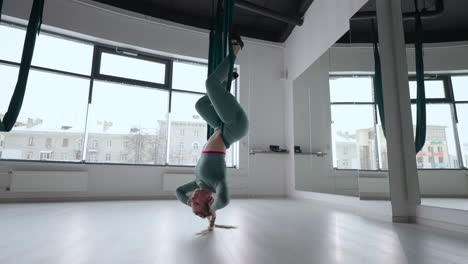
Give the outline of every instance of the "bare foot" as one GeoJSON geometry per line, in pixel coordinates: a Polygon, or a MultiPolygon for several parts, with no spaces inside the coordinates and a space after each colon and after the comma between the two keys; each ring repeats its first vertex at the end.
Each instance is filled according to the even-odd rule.
{"type": "Polygon", "coordinates": [[[240,45],[238,45],[234,40],[232,43],[233,50],[235,55],[237,56],[237,55],[241,50],[242,49],[240,45]]]}

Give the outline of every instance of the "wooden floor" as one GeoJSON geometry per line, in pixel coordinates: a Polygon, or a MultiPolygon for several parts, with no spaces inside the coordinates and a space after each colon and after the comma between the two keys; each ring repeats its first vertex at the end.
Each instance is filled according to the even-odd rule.
{"type": "Polygon", "coordinates": [[[251,264],[273,263],[284,264],[307,263],[347,263],[394,264],[468,263],[468,236],[418,225],[396,224],[354,215],[348,212],[330,208],[328,204],[308,201],[282,200],[233,200],[229,207],[219,212],[218,220],[220,224],[239,225],[237,230],[217,230],[207,236],[198,236],[194,234],[207,226],[207,222],[193,216],[187,207],[175,201],[124,201],[20,204],[0,204],[0,224],[2,236],[0,240],[0,264],[63,264],[86,263],[92,264],[119,263],[141,264],[145,263],[210,264],[223,264],[228,263],[251,264]]]}

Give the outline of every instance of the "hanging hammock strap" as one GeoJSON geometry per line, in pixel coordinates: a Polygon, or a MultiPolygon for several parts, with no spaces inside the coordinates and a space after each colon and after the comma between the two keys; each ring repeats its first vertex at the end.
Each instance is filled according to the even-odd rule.
{"type": "Polygon", "coordinates": [[[423,43],[423,29],[422,25],[421,16],[418,6],[418,2],[419,1],[415,0],[415,46],[416,69],[417,91],[417,97],[416,101],[417,113],[416,129],[415,142],[416,154],[424,147],[426,136],[426,100],[425,91],[424,76],[423,43]]]}
{"type": "Polygon", "coordinates": [[[2,11],[3,7],[3,0],[0,0],[0,23],[2,21],[1,18],[2,11]]]}
{"type": "Polygon", "coordinates": [[[34,0],[30,15],[28,26],[24,43],[21,62],[16,86],[9,105],[8,109],[0,123],[0,131],[7,132],[11,130],[16,122],[18,116],[20,112],[24,97],[28,78],[34,51],[36,37],[39,33],[42,22],[42,17],[44,4],[44,0],[34,0]]]}
{"type": "MultiPolygon", "coordinates": [[[[234,10],[234,0],[218,0],[217,3],[215,17],[211,21],[212,27],[209,36],[208,72],[208,77],[212,73],[228,54],[230,62],[230,68],[226,85],[226,90],[231,91],[231,86],[235,57],[232,45],[229,45],[229,33],[231,30],[233,24],[234,10]]],[[[214,133],[214,129],[212,127],[208,127],[208,138],[214,133]]],[[[213,1],[213,11],[214,9],[214,0],[213,1]]]]}
{"type": "Polygon", "coordinates": [[[374,67],[375,75],[373,80],[374,92],[374,100],[377,104],[378,109],[379,113],[379,117],[383,132],[384,136],[386,136],[385,115],[384,109],[383,90],[382,74],[381,67],[381,63],[379,51],[378,46],[378,39],[375,30],[374,21],[372,20],[373,43],[374,61],[374,67]]]}
{"type": "MultiPolygon", "coordinates": [[[[415,46],[416,68],[417,90],[417,98],[416,100],[417,110],[416,130],[415,143],[416,154],[422,149],[425,143],[426,133],[426,102],[424,78],[423,42],[423,31],[421,17],[418,6],[417,0],[415,0],[415,6],[416,10],[415,15],[415,46]]],[[[374,85],[374,99],[377,104],[379,111],[379,115],[384,135],[386,136],[385,115],[384,111],[383,88],[381,66],[380,56],[376,37],[374,37],[373,50],[374,48],[374,59],[375,75],[373,83],[374,85]]],[[[374,26],[372,23],[372,27],[374,31],[374,26]]]]}

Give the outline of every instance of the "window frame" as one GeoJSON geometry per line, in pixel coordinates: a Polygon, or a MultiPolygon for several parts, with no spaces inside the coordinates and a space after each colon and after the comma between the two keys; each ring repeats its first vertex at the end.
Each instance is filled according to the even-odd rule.
{"type": "MultiPolygon", "coordinates": [[[[362,169],[342,169],[335,167],[331,167],[335,170],[352,171],[384,171],[380,167],[381,162],[380,161],[380,147],[378,143],[378,136],[377,127],[380,122],[377,111],[377,104],[374,102],[330,102],[330,107],[333,105],[368,105],[372,106],[374,113],[373,112],[374,128],[374,138],[376,150],[374,154],[376,163],[378,170],[362,169]]],[[[348,74],[350,75],[342,74],[334,74],[330,73],[328,78],[349,78],[353,77],[362,78],[371,78],[373,81],[374,75],[370,74],[348,74]]],[[[373,94],[373,85],[372,87],[372,96],[373,94]]],[[[333,137],[330,138],[333,140],[333,137]]],[[[333,142],[330,143],[333,144],[333,142]]]]}
{"type": "MultiPolygon", "coordinates": [[[[148,88],[167,90],[169,93],[168,113],[171,113],[172,105],[172,93],[177,92],[201,95],[206,95],[206,93],[186,90],[175,89],[172,87],[173,69],[174,62],[179,62],[202,65],[207,67],[209,63],[183,59],[138,51],[109,45],[95,41],[87,40],[47,30],[43,28],[40,33],[53,37],[93,46],[91,72],[88,74],[83,74],[53,69],[40,66],[31,65],[31,70],[35,70],[67,76],[82,78],[89,81],[88,107],[92,102],[92,98],[94,81],[102,81],[127,84],[148,88]],[[116,76],[108,75],[100,73],[100,63],[103,52],[116,55],[140,59],[153,62],[165,64],[165,79],[164,83],[157,83],[116,76]]],[[[85,125],[84,136],[81,140],[81,145],[77,147],[81,153],[81,160],[72,161],[66,160],[50,160],[6,159],[0,159],[4,161],[40,163],[77,164],[110,165],[135,166],[147,166],[183,168],[192,168],[196,166],[192,165],[169,165],[167,158],[165,164],[142,164],[126,163],[96,162],[86,161],[88,131],[85,125]]],[[[26,33],[26,25],[5,20],[1,20],[0,26],[14,27],[22,30],[26,33]]],[[[17,62],[0,59],[0,64],[19,68],[21,64],[17,62]]],[[[238,100],[239,79],[233,80],[232,92],[238,100]]],[[[227,168],[239,168],[239,157],[233,159],[238,162],[227,168]]],[[[169,137],[166,146],[168,152],[170,145],[169,137]]],[[[234,71],[238,71],[238,66],[235,65],[234,71]]],[[[25,147],[30,146],[28,143],[25,147]]],[[[233,155],[239,154],[234,152],[233,155]]]]}
{"type": "MultiPolygon", "coordinates": [[[[461,142],[456,124],[458,124],[458,118],[456,106],[458,104],[468,104],[468,101],[456,101],[454,97],[452,82],[451,78],[454,76],[468,76],[468,73],[448,73],[444,74],[436,74],[435,77],[430,74],[425,74],[425,80],[443,80],[445,98],[435,98],[427,99],[426,104],[449,104],[452,113],[453,123],[454,124],[452,128],[454,132],[457,159],[459,164],[459,168],[419,168],[416,170],[445,170],[443,171],[452,170],[468,170],[468,164],[464,164],[461,148],[461,142]]],[[[330,107],[333,105],[374,105],[374,122],[376,149],[375,148],[376,161],[378,164],[378,169],[374,170],[364,169],[342,169],[335,167],[331,167],[335,170],[348,171],[363,171],[382,172],[386,172],[389,170],[383,170],[381,167],[380,147],[378,143],[377,127],[380,122],[378,115],[378,106],[376,102],[330,102],[330,107]]],[[[329,73],[329,79],[334,78],[366,77],[370,77],[373,81],[375,75],[370,73],[356,74],[348,74],[338,73],[340,74],[329,73]]],[[[408,74],[408,82],[412,81],[416,81],[416,76],[413,74],[408,74]]],[[[416,104],[416,99],[411,99],[411,105],[416,104]]]]}

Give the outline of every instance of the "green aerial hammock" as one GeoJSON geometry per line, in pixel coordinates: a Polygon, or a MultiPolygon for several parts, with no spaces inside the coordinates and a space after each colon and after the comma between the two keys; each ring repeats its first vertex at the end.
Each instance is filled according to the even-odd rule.
{"type": "Polygon", "coordinates": [[[374,61],[374,67],[375,75],[373,80],[374,92],[374,100],[377,104],[379,112],[380,121],[382,129],[384,136],[386,136],[386,130],[384,114],[383,86],[381,67],[381,63],[379,51],[377,38],[375,32],[374,21],[372,21],[373,40],[374,39],[373,43],[374,61]]]}
{"type": "MultiPolygon", "coordinates": [[[[235,57],[232,45],[229,45],[229,33],[233,25],[234,9],[234,0],[218,0],[216,11],[214,15],[214,0],[212,0],[213,6],[212,27],[209,36],[209,47],[208,70],[208,77],[213,72],[226,56],[229,49],[230,68],[226,88],[229,92],[231,90],[231,86],[235,57]]],[[[214,129],[209,126],[208,133],[208,138],[214,133],[214,129]]]]}
{"type": "Polygon", "coordinates": [[[418,6],[418,0],[415,0],[415,10],[416,8],[415,17],[415,48],[416,68],[417,90],[417,97],[416,101],[417,107],[417,116],[415,142],[416,154],[424,147],[426,136],[426,98],[425,94],[424,73],[423,48],[423,34],[421,16],[418,6]]]}
{"type": "MultiPolygon", "coordinates": [[[[33,56],[36,39],[36,37],[39,33],[42,22],[42,16],[44,4],[44,0],[34,0],[30,15],[28,26],[24,43],[21,62],[16,86],[9,105],[8,109],[0,123],[0,132],[7,132],[11,130],[16,122],[17,119],[20,112],[24,97],[29,73],[33,56]]],[[[3,5],[3,0],[0,0],[0,13],[3,5]]]]}
{"type": "MultiPolygon", "coordinates": [[[[426,133],[426,102],[424,78],[423,44],[423,35],[421,17],[418,7],[417,0],[415,0],[415,6],[416,10],[415,15],[415,46],[416,68],[417,90],[417,97],[416,101],[417,109],[416,132],[415,139],[415,148],[417,153],[422,149],[425,143],[426,133]]],[[[373,44],[374,52],[374,65],[375,69],[374,88],[374,99],[378,106],[380,119],[384,135],[386,135],[386,131],[384,113],[383,90],[381,67],[380,57],[376,37],[373,44]]]]}

